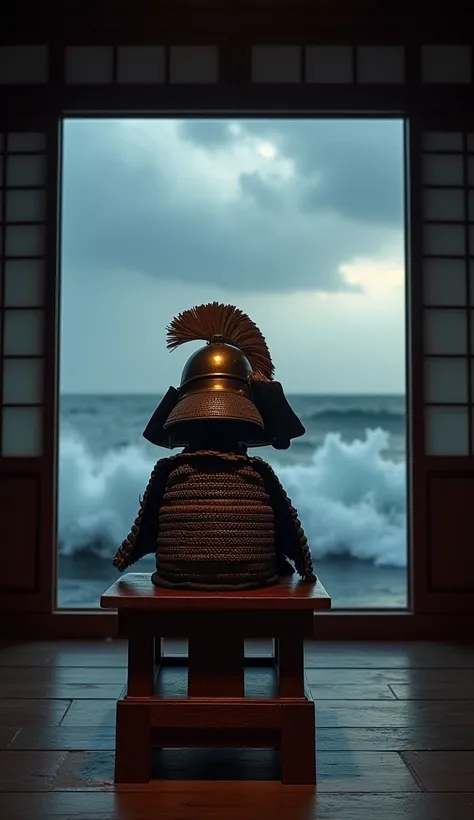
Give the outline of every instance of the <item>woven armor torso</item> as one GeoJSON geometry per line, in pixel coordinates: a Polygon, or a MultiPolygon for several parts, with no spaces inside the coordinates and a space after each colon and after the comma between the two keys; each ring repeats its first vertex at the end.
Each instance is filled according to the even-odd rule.
{"type": "Polygon", "coordinates": [[[159,514],[154,583],[164,586],[204,589],[245,589],[278,583],[278,576],[275,543],[274,513],[261,476],[250,463],[226,462],[222,459],[210,456],[180,464],[169,473],[159,514]]]}

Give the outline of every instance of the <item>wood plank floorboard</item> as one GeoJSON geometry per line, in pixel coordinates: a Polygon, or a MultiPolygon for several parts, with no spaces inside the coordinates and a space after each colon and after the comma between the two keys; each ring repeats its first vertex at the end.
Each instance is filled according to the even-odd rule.
{"type": "Polygon", "coordinates": [[[0,727],[7,727],[12,726],[16,727],[29,726],[54,726],[59,725],[60,721],[64,717],[72,702],[69,700],[60,700],[34,699],[30,700],[24,699],[0,699],[0,727]]]}
{"type": "Polygon", "coordinates": [[[474,794],[474,751],[412,751],[403,753],[403,759],[425,791],[454,792],[470,792],[474,794]]]}
{"type": "MultiPolygon", "coordinates": [[[[271,780],[279,777],[279,756],[271,750],[203,750],[198,753],[194,749],[170,750],[154,753],[152,772],[153,777],[169,780],[189,780],[234,781],[271,780]]],[[[318,792],[352,793],[415,792],[421,790],[416,779],[399,755],[394,752],[327,752],[320,760],[318,770],[318,792]]],[[[53,785],[55,789],[80,789],[109,790],[113,788],[114,752],[71,752],[67,757],[53,785]]],[[[150,789],[147,783],[141,789],[150,789]]]]}
{"type": "Polygon", "coordinates": [[[50,790],[62,766],[65,762],[68,753],[63,751],[8,751],[0,751],[0,791],[7,791],[34,792],[50,790]]]}
{"type": "MultiPolygon", "coordinates": [[[[470,726],[474,733],[474,700],[415,701],[385,700],[322,700],[316,702],[316,724],[318,728],[350,728],[369,727],[392,728],[410,727],[414,724],[426,726],[470,726]]],[[[62,726],[114,726],[116,700],[90,700],[74,700],[61,722],[62,726]]],[[[43,725],[56,725],[56,722],[48,724],[44,720],[43,725]]]]}
{"type": "Polygon", "coordinates": [[[0,749],[4,749],[9,748],[16,737],[21,731],[21,727],[9,726],[0,726],[0,749]]]}
{"type": "MultiPolygon", "coordinates": [[[[13,737],[7,745],[14,750],[55,750],[78,751],[113,751],[115,747],[115,730],[114,726],[106,727],[68,727],[62,726],[56,727],[45,726],[34,728],[26,727],[16,731],[13,737]]],[[[405,745],[403,749],[414,749],[413,745],[405,745]]]]}
{"type": "MultiPolygon", "coordinates": [[[[328,728],[333,727],[383,727],[390,728],[418,726],[465,726],[474,727],[474,700],[454,701],[445,700],[439,701],[349,701],[321,701],[316,704],[316,726],[328,728]]],[[[75,706],[73,702],[71,711],[75,706]]]]}
{"type": "Polygon", "coordinates": [[[311,692],[315,701],[328,700],[341,700],[345,701],[360,700],[395,700],[396,696],[388,684],[384,684],[330,683],[320,683],[310,685],[311,692]]]}
{"type": "MultiPolygon", "coordinates": [[[[40,699],[45,700],[64,699],[68,700],[79,699],[119,699],[125,682],[112,684],[92,683],[64,683],[56,680],[49,684],[40,683],[35,679],[29,682],[20,682],[16,684],[12,682],[6,683],[0,680],[0,699],[40,699]]],[[[389,696],[396,697],[387,685],[389,696]]]]}
{"type": "Polygon", "coordinates": [[[444,643],[442,652],[438,650],[439,644],[420,642],[403,643],[399,642],[388,643],[366,642],[348,643],[344,642],[336,643],[325,643],[307,642],[305,654],[305,668],[331,668],[394,669],[407,668],[446,669],[455,668],[474,669],[474,644],[452,643],[444,643]]]}
{"type": "MultiPolygon", "coordinates": [[[[89,685],[117,684],[123,686],[126,680],[126,671],[125,666],[115,667],[90,667],[60,666],[28,667],[2,666],[0,674],[0,697],[5,697],[1,693],[4,687],[11,686],[21,687],[26,686],[50,687],[54,685],[72,684],[89,685]]],[[[386,683],[398,682],[391,680],[386,683]]]]}
{"type": "Polygon", "coordinates": [[[474,697],[474,680],[453,679],[448,686],[444,681],[436,680],[420,680],[415,677],[409,684],[390,684],[389,687],[397,699],[404,700],[468,700],[474,697]]]}
{"type": "MultiPolygon", "coordinates": [[[[296,820],[376,820],[474,820],[474,649],[472,644],[390,643],[308,643],[305,648],[305,675],[316,702],[318,788],[282,785],[279,781],[279,754],[271,750],[155,750],[152,755],[152,781],[145,785],[113,785],[115,706],[126,676],[126,646],[123,641],[8,643],[0,644],[0,818],[7,820],[86,820],[197,820],[205,816],[209,820],[273,820],[279,816],[296,820]]],[[[269,684],[271,671],[251,668],[246,674],[246,692],[258,698],[269,684]]],[[[164,684],[176,694],[186,691],[187,672],[165,669],[164,684]]],[[[271,655],[272,643],[264,641],[246,644],[246,655],[271,655]]],[[[180,655],[187,649],[184,641],[165,642],[166,655],[180,655]]]]}
{"type": "Polygon", "coordinates": [[[314,794],[301,787],[293,788],[263,783],[246,783],[244,788],[226,782],[207,784],[189,782],[184,789],[175,782],[171,784],[166,783],[148,792],[56,792],[33,794],[0,794],[0,815],[8,820],[37,820],[42,817],[51,820],[155,820],[165,818],[172,820],[223,820],[275,820],[281,818],[296,820],[379,820],[386,818],[393,820],[472,820],[474,809],[473,795],[453,794],[411,793],[394,795],[388,794],[314,794]]]}
{"type": "Polygon", "coordinates": [[[413,667],[411,668],[376,669],[342,668],[306,668],[305,673],[309,685],[327,684],[382,685],[390,685],[391,687],[407,685],[438,688],[441,693],[444,689],[447,694],[458,686],[471,687],[471,693],[474,689],[474,669],[459,668],[441,669],[430,669],[413,667]]]}
{"type": "MultiPolygon", "coordinates": [[[[471,727],[467,726],[435,726],[395,728],[320,728],[316,734],[316,744],[318,752],[341,751],[394,751],[465,750],[474,751],[474,734],[471,727]]],[[[62,725],[57,727],[46,726],[40,727],[27,727],[17,730],[4,726],[4,748],[30,750],[113,751],[115,747],[115,730],[113,725],[97,727],[67,726],[62,725]]]]}
{"type": "MultiPolygon", "coordinates": [[[[319,752],[338,751],[394,751],[398,752],[410,750],[418,751],[435,750],[474,750],[474,733],[471,726],[453,726],[436,724],[429,726],[422,725],[399,728],[370,728],[365,727],[351,728],[319,728],[316,735],[316,745],[319,752]]],[[[12,745],[21,742],[21,731],[12,745]]],[[[29,729],[24,732],[42,732],[42,730],[29,729]]]]}

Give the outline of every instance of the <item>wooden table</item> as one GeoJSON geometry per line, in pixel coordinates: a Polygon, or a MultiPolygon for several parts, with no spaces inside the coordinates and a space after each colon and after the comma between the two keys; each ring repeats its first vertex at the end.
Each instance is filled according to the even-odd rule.
{"type": "Polygon", "coordinates": [[[101,608],[118,610],[119,633],[128,639],[128,681],[122,697],[117,704],[115,781],[119,783],[142,783],[150,780],[150,752],[152,747],[244,747],[277,748],[281,750],[281,778],[284,783],[313,785],[316,781],[315,760],[315,719],[313,698],[305,690],[303,641],[313,636],[313,614],[315,610],[329,610],[331,599],[320,582],[309,584],[289,578],[270,588],[235,592],[208,592],[164,589],[153,586],[149,573],[129,573],[114,583],[101,597],[101,608]],[[268,697],[246,697],[244,690],[245,664],[244,639],[273,638],[275,647],[274,658],[259,659],[259,664],[272,663],[277,677],[277,692],[268,697]],[[160,669],[174,660],[161,655],[161,638],[189,638],[187,697],[172,697],[159,688],[160,669]]]}

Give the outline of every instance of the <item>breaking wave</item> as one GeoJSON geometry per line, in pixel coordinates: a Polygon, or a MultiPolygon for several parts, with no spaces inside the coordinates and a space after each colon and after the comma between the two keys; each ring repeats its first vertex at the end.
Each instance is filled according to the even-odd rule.
{"type": "MultiPolygon", "coordinates": [[[[328,433],[308,464],[279,465],[277,453],[271,461],[299,514],[315,560],[319,559],[344,556],[372,562],[376,565],[402,567],[406,565],[406,468],[403,462],[397,463],[383,456],[389,451],[390,434],[380,428],[366,431],[365,438],[345,443],[339,433],[328,433]]],[[[146,452],[139,447],[133,446],[110,451],[102,456],[94,456],[77,434],[69,431],[61,436],[60,446],[59,525],[59,550],[62,555],[86,553],[111,560],[117,546],[129,532],[139,507],[139,496],[145,489],[153,464],[146,452]]]]}

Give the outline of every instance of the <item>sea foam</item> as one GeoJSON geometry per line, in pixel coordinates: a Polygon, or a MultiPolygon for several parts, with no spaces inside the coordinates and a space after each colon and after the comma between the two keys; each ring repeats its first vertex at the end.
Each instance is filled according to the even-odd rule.
{"type": "MultiPolygon", "coordinates": [[[[406,566],[406,465],[402,462],[396,463],[383,456],[389,450],[390,434],[380,428],[366,430],[364,439],[345,443],[339,433],[328,433],[322,446],[315,451],[309,464],[294,465],[279,465],[276,451],[272,463],[299,514],[316,563],[318,559],[343,556],[370,561],[379,566],[406,566]]],[[[131,446],[109,452],[104,456],[93,456],[78,434],[68,431],[62,433],[60,441],[59,488],[59,550],[64,556],[84,552],[111,559],[117,546],[128,534],[138,511],[140,494],[144,491],[154,464],[141,447],[131,446]]]]}

